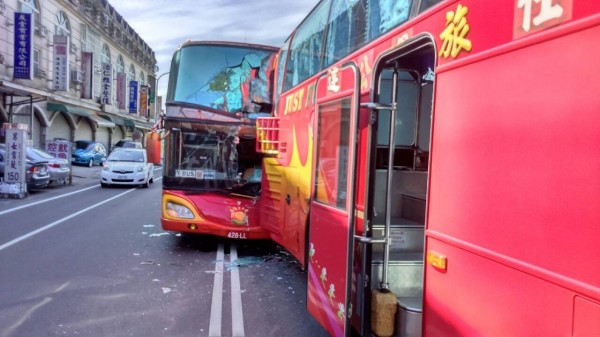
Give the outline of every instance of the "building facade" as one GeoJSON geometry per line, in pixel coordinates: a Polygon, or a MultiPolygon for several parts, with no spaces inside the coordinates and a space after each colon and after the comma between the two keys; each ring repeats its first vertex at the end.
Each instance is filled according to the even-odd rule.
{"type": "MultiPolygon", "coordinates": [[[[45,148],[47,141],[55,139],[78,140],[93,140],[103,143],[108,150],[121,139],[129,138],[143,142],[154,121],[154,97],[156,77],[156,59],[153,51],[106,0],[0,0],[0,123],[18,123],[30,125],[28,135],[32,146],[45,148]]],[[[4,143],[4,132],[0,130],[0,142],[4,143]]]]}

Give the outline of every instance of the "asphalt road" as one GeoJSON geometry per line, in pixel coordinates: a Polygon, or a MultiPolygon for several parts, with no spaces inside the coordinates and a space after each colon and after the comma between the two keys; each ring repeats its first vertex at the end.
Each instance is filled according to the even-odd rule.
{"type": "Polygon", "coordinates": [[[306,274],[284,250],[269,241],[234,241],[217,238],[203,238],[162,231],[160,224],[161,181],[160,171],[156,171],[157,181],[149,188],[100,188],[99,183],[99,168],[74,167],[72,184],[52,186],[22,199],[0,199],[0,337],[19,336],[287,336],[293,337],[328,336],[306,311],[306,274]]]}

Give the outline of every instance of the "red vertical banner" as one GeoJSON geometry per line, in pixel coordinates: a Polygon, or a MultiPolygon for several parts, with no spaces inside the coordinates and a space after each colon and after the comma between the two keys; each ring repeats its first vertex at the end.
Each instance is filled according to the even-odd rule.
{"type": "Polygon", "coordinates": [[[140,99],[139,107],[139,112],[140,116],[144,116],[147,117],[148,115],[148,86],[144,85],[140,86],[140,95],[139,99],[140,99]]]}
{"type": "MultiPolygon", "coordinates": [[[[82,51],[81,54],[81,98],[90,99],[92,98],[93,88],[93,52],[86,52],[82,51]]],[[[78,79],[74,79],[75,81],[78,79]]]]}
{"type": "Polygon", "coordinates": [[[118,73],[117,74],[117,91],[116,93],[117,97],[118,109],[125,109],[126,107],[126,74],[122,72],[118,73]]]}

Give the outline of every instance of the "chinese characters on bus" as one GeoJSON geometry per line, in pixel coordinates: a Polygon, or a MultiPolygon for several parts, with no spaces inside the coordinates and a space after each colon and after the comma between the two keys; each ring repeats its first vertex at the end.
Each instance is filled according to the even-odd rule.
{"type": "Polygon", "coordinates": [[[440,35],[440,37],[443,42],[440,51],[440,57],[448,58],[449,57],[456,58],[462,50],[470,51],[472,47],[471,41],[466,37],[470,30],[470,27],[467,21],[468,8],[459,4],[456,11],[450,11],[446,13],[446,27],[440,35]]]}
{"type": "Polygon", "coordinates": [[[329,69],[328,74],[328,85],[327,87],[328,91],[335,92],[339,92],[341,87],[340,86],[340,81],[341,81],[340,77],[341,75],[338,68],[337,67],[333,67],[329,69]]]}
{"type": "Polygon", "coordinates": [[[536,32],[547,28],[568,20],[571,18],[572,10],[572,0],[516,0],[516,8],[515,13],[513,37],[518,38],[530,33],[536,32]]]}

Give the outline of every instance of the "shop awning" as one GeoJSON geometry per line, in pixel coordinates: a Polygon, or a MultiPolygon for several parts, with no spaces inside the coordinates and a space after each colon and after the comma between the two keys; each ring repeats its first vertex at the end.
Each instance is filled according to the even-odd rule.
{"type": "Polygon", "coordinates": [[[77,115],[85,117],[89,117],[89,116],[93,115],[93,112],[89,110],[73,106],[60,103],[49,103],[51,102],[47,103],[47,110],[52,111],[57,111],[66,112],[77,115]]]}
{"type": "Polygon", "coordinates": [[[95,122],[98,126],[98,127],[102,127],[111,128],[115,127],[115,123],[112,122],[105,119],[95,114],[91,115],[87,117],[89,118],[95,122]]]}
{"type": "Polygon", "coordinates": [[[106,114],[100,114],[100,118],[101,117],[117,125],[120,125],[133,128],[135,125],[133,121],[131,119],[125,118],[118,116],[106,114]]]}
{"type": "Polygon", "coordinates": [[[144,130],[150,130],[152,126],[148,123],[144,123],[139,121],[134,120],[133,122],[136,128],[144,130]]]}

